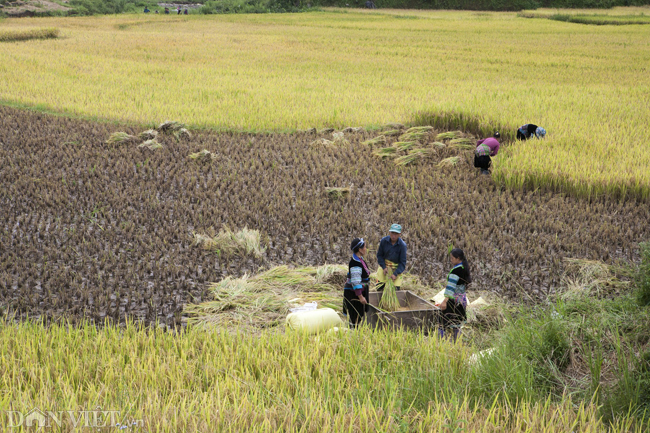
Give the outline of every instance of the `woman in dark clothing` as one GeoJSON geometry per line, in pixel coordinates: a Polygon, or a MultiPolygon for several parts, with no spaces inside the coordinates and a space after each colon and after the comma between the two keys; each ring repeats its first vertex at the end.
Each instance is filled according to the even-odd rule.
{"type": "Polygon", "coordinates": [[[460,248],[455,248],[450,252],[450,257],[453,268],[449,273],[447,279],[447,285],[444,294],[444,300],[439,306],[442,311],[442,323],[439,332],[441,337],[444,337],[445,332],[450,333],[453,341],[458,337],[462,325],[466,320],[466,309],[467,305],[466,288],[471,281],[469,267],[464,253],[460,248]]]}
{"type": "Polygon", "coordinates": [[[534,136],[534,137],[538,138],[542,138],[547,134],[545,129],[534,124],[526,124],[522,126],[517,130],[517,140],[526,140],[534,136]]]}
{"type": "Polygon", "coordinates": [[[347,311],[351,327],[354,328],[365,315],[367,302],[369,291],[369,277],[370,273],[364,259],[364,257],[367,252],[367,246],[362,238],[355,238],[351,244],[353,255],[349,263],[349,270],[344,288],[344,312],[347,311]]]}

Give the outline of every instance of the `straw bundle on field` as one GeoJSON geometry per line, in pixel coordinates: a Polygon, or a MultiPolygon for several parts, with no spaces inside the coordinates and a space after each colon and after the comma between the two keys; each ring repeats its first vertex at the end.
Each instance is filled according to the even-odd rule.
{"type": "Polygon", "coordinates": [[[217,156],[213,153],[207,150],[208,149],[204,149],[200,151],[189,155],[189,158],[195,160],[202,162],[211,162],[216,159],[217,156]]]}
{"type": "Polygon", "coordinates": [[[342,132],[336,132],[332,133],[333,138],[333,142],[336,144],[349,144],[349,141],[344,137],[344,133],[342,132]]]}
{"type": "Polygon", "coordinates": [[[310,146],[317,146],[315,147],[324,146],[331,146],[335,143],[332,141],[324,138],[320,138],[315,140],[310,143],[310,146]]]}
{"type": "Polygon", "coordinates": [[[436,136],[436,140],[439,141],[450,139],[454,139],[462,136],[462,132],[460,131],[451,131],[447,132],[440,133],[436,136]]]}
{"type": "Polygon", "coordinates": [[[415,126],[417,127],[412,127],[407,130],[406,133],[424,132],[428,132],[433,130],[434,128],[431,126],[415,126]]]}
{"type": "Polygon", "coordinates": [[[386,139],[385,135],[381,135],[379,136],[365,141],[360,144],[367,145],[383,145],[386,143],[386,139]]]}
{"type": "Polygon", "coordinates": [[[431,151],[428,149],[414,149],[406,155],[400,156],[395,159],[395,164],[402,166],[404,166],[418,162],[431,155],[431,151]]]}
{"type": "Polygon", "coordinates": [[[443,148],[447,146],[444,143],[437,141],[434,142],[430,143],[431,146],[439,148],[443,148]]]}
{"type": "Polygon", "coordinates": [[[174,132],[174,136],[178,139],[191,139],[191,133],[185,128],[180,128],[180,129],[174,132]]]}
{"type": "Polygon", "coordinates": [[[388,278],[383,290],[382,295],[379,302],[379,307],[384,310],[390,312],[397,311],[400,307],[399,301],[396,294],[396,288],[394,283],[392,279],[388,278]]]}
{"type": "Polygon", "coordinates": [[[156,138],[158,134],[158,131],[154,129],[149,129],[138,134],[138,137],[142,140],[148,140],[156,138]]]}
{"type": "Polygon", "coordinates": [[[395,147],[384,147],[373,152],[374,155],[383,158],[393,157],[396,156],[397,150],[395,147]]]}
{"type": "Polygon", "coordinates": [[[147,148],[150,150],[155,150],[163,147],[161,143],[160,143],[155,139],[150,139],[137,146],[140,148],[147,148]]]}
{"type": "Polygon", "coordinates": [[[315,134],[317,133],[317,129],[315,128],[306,128],[308,129],[298,130],[299,133],[308,134],[315,134]]]}
{"type": "Polygon", "coordinates": [[[289,301],[298,302],[317,301],[322,306],[338,309],[341,304],[341,286],[347,272],[347,267],[342,265],[324,265],[320,267],[302,267],[293,269],[286,266],[279,266],[257,275],[250,277],[246,275],[240,278],[228,277],[217,283],[211,284],[209,288],[213,300],[199,305],[187,305],[184,310],[191,316],[190,323],[246,325],[258,328],[267,328],[279,325],[289,311],[290,305],[289,301]]]}
{"type": "Polygon", "coordinates": [[[462,149],[469,149],[467,150],[473,149],[476,147],[475,142],[473,139],[469,138],[458,138],[450,141],[450,146],[451,148],[462,149]]]}
{"type": "Polygon", "coordinates": [[[383,135],[388,137],[397,136],[401,135],[402,131],[399,130],[399,129],[395,129],[393,130],[389,130],[384,132],[383,135]]]}
{"type": "Polygon", "coordinates": [[[417,144],[419,144],[415,141],[411,141],[405,142],[400,141],[393,143],[393,147],[395,147],[398,151],[405,152],[411,149],[417,144]]]}
{"type": "Polygon", "coordinates": [[[400,123],[388,123],[384,125],[383,128],[387,129],[398,130],[406,128],[404,127],[406,126],[400,123]]]}
{"type": "Polygon", "coordinates": [[[331,199],[336,200],[343,198],[349,195],[351,191],[351,188],[347,187],[326,187],[325,190],[327,194],[331,199]]]}
{"type": "Polygon", "coordinates": [[[106,142],[108,144],[117,144],[134,143],[138,141],[138,138],[125,132],[115,132],[110,135],[106,142]]]}
{"type": "Polygon", "coordinates": [[[423,139],[423,138],[427,136],[427,132],[411,132],[409,133],[405,133],[399,136],[399,141],[419,141],[423,139]]]}
{"type": "Polygon", "coordinates": [[[317,132],[320,134],[329,134],[334,132],[336,130],[333,128],[323,128],[317,132]]]}
{"type": "Polygon", "coordinates": [[[193,236],[195,246],[200,246],[205,249],[217,252],[221,256],[227,257],[252,255],[256,257],[262,257],[266,250],[262,245],[261,235],[258,230],[251,230],[246,227],[236,232],[231,230],[225,226],[218,234],[209,235],[194,233],[193,236]]]}
{"type": "Polygon", "coordinates": [[[162,132],[166,134],[175,132],[179,131],[184,128],[185,128],[185,124],[175,121],[165,121],[159,125],[157,129],[162,132]]]}
{"type": "Polygon", "coordinates": [[[452,157],[446,158],[442,160],[438,163],[438,167],[449,167],[456,166],[458,163],[461,157],[455,156],[452,157]]]}

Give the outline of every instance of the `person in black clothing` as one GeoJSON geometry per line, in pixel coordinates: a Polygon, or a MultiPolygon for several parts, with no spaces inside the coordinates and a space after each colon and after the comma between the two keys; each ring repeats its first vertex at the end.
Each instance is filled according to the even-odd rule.
{"type": "Polygon", "coordinates": [[[370,273],[364,259],[364,257],[367,252],[367,246],[363,238],[354,238],[351,244],[351,248],[353,255],[349,263],[349,269],[346,282],[344,288],[344,300],[343,309],[348,315],[351,329],[356,327],[364,316],[367,308],[367,301],[369,293],[369,279],[370,273]]]}
{"type": "Polygon", "coordinates": [[[455,342],[460,332],[461,325],[466,321],[466,309],[468,304],[466,294],[467,285],[472,282],[468,263],[463,250],[459,248],[454,248],[450,253],[450,260],[453,267],[447,277],[447,283],[444,294],[444,300],[438,305],[441,310],[441,325],[439,331],[440,337],[444,337],[447,332],[455,342]]]}
{"type": "Polygon", "coordinates": [[[532,137],[542,138],[547,134],[545,129],[534,124],[526,124],[522,126],[517,130],[517,139],[524,141],[532,137]]]}

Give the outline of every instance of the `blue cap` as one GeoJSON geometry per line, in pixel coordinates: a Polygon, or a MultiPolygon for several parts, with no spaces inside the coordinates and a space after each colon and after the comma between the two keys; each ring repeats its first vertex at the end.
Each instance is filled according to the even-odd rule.
{"type": "Polygon", "coordinates": [[[540,127],[537,127],[535,133],[536,137],[541,138],[545,136],[546,135],[546,131],[544,128],[540,127]]]}
{"type": "Polygon", "coordinates": [[[392,224],[390,227],[389,232],[401,233],[402,229],[401,225],[397,224],[392,224]]]}

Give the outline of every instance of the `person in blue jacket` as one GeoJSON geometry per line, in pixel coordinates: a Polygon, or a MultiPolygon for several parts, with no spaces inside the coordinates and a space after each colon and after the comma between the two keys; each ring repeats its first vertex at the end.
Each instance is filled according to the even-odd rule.
{"type": "Polygon", "coordinates": [[[402,229],[401,225],[397,224],[391,224],[389,231],[389,235],[381,239],[377,252],[377,259],[379,267],[377,273],[377,282],[376,291],[383,291],[388,278],[392,279],[397,291],[400,289],[402,282],[402,274],[405,270],[407,258],[407,245],[401,237],[402,229]]]}

